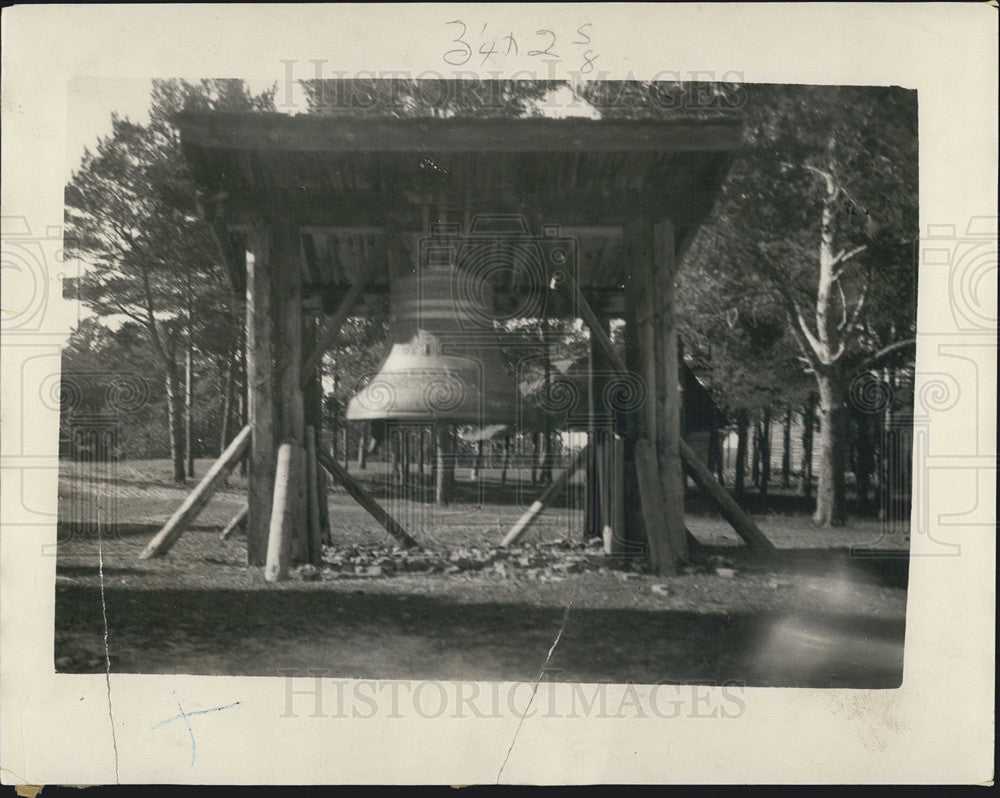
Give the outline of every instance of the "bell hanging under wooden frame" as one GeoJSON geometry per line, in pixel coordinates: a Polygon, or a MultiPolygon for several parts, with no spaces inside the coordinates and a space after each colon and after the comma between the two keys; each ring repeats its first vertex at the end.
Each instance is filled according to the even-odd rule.
{"type": "Polygon", "coordinates": [[[397,279],[390,287],[390,351],[376,375],[350,400],[346,413],[347,420],[377,420],[483,426],[494,423],[521,427],[537,423],[535,407],[523,397],[503,360],[501,335],[494,325],[492,289],[487,281],[461,268],[426,268],[419,273],[397,279]]]}

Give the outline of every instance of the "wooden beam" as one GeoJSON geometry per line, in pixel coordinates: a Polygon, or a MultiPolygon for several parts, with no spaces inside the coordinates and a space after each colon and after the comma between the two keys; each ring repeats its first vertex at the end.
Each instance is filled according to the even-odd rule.
{"type": "MultiPolygon", "coordinates": [[[[654,219],[668,216],[678,224],[696,224],[707,216],[716,197],[716,192],[694,187],[683,190],[676,187],[611,191],[580,188],[568,196],[548,190],[538,191],[515,185],[508,188],[480,188],[475,201],[477,208],[490,209],[544,219],[546,223],[569,229],[624,226],[636,212],[654,219]]],[[[227,188],[232,194],[225,201],[226,222],[235,227],[245,225],[270,207],[277,207],[299,219],[305,228],[344,226],[359,228],[384,228],[392,222],[400,230],[421,230],[422,212],[419,195],[408,191],[388,195],[379,189],[323,190],[305,191],[235,183],[227,188]]],[[[204,181],[238,180],[228,175],[203,175],[204,181]]]]}
{"type": "Polygon", "coordinates": [[[407,152],[427,154],[437,151],[456,152],[563,152],[596,153],[709,151],[732,150],[740,146],[742,119],[737,116],[707,120],[611,120],[526,118],[522,119],[364,119],[282,114],[186,113],[177,115],[184,151],[195,149],[340,153],[363,152],[407,152]]]}
{"type": "Polygon", "coordinates": [[[320,335],[318,340],[303,362],[300,375],[300,384],[304,387],[314,376],[316,370],[322,362],[322,358],[338,337],[343,325],[360,298],[366,286],[378,268],[377,262],[373,260],[368,263],[359,277],[349,288],[341,300],[337,309],[332,318],[320,335]]]}
{"type": "Polygon", "coordinates": [[[282,216],[272,224],[272,270],[281,275],[274,278],[274,289],[276,309],[275,374],[278,404],[278,436],[284,442],[292,443],[295,450],[291,465],[295,469],[290,482],[287,511],[289,515],[292,534],[291,558],[296,562],[306,561],[308,553],[307,495],[304,450],[304,398],[301,380],[295,378],[300,375],[303,361],[302,348],[302,301],[301,297],[303,253],[298,223],[292,217],[282,216]]]}
{"type": "Polygon", "coordinates": [[[620,356],[616,353],[608,335],[605,331],[605,325],[586,299],[574,277],[567,271],[559,271],[557,279],[561,280],[571,300],[574,304],[575,310],[587,325],[591,335],[596,343],[617,371],[627,375],[628,371],[620,356]]]}
{"type": "Polygon", "coordinates": [[[226,525],[220,535],[220,540],[225,541],[235,533],[245,522],[248,514],[248,506],[244,505],[230,520],[226,525]]]}
{"type": "Polygon", "coordinates": [[[306,427],[306,447],[307,499],[309,534],[309,560],[312,564],[317,566],[322,563],[322,534],[320,510],[320,499],[316,455],[316,441],[315,430],[311,425],[306,427]]]}
{"type": "Polygon", "coordinates": [[[316,455],[318,463],[368,512],[379,522],[388,533],[406,547],[413,547],[418,545],[417,541],[411,537],[401,525],[386,511],[378,503],[359,483],[322,448],[317,448],[316,455]]]}
{"type": "Polygon", "coordinates": [[[589,455],[591,447],[589,443],[578,451],[567,468],[561,472],[523,514],[511,528],[501,542],[499,546],[504,547],[511,545],[527,532],[550,502],[567,484],[569,480],[585,463],[589,455]]]}
{"type": "Polygon", "coordinates": [[[676,573],[676,565],[666,524],[666,509],[658,476],[656,455],[647,439],[642,439],[636,442],[636,466],[641,504],[649,548],[648,559],[655,572],[661,575],[672,575],[676,573]]]}
{"type": "Polygon", "coordinates": [[[717,481],[687,442],[681,439],[680,449],[686,471],[698,485],[717,505],[722,515],[746,543],[757,552],[766,555],[773,555],[777,550],[759,528],[730,495],[717,481]]]}
{"type": "MultiPolygon", "coordinates": [[[[303,287],[304,307],[308,312],[333,314],[351,289],[351,284],[308,284],[303,287]]],[[[591,297],[591,306],[596,313],[606,318],[619,318],[624,315],[625,307],[624,289],[618,287],[596,286],[584,286],[591,297]]],[[[367,316],[387,318],[389,310],[388,298],[390,287],[388,282],[368,283],[357,303],[364,303],[363,313],[367,316]]],[[[532,306],[533,295],[530,288],[522,291],[494,290],[494,302],[498,313],[509,314],[519,308],[532,306]]],[[[570,319],[576,317],[576,309],[567,297],[555,292],[549,292],[545,300],[545,317],[553,319],[570,319]]],[[[382,280],[388,277],[377,274],[373,277],[382,280]]]]}
{"type": "Polygon", "coordinates": [[[653,258],[654,334],[656,361],[656,450],[666,513],[665,521],[674,556],[683,561],[689,560],[684,515],[685,481],[679,446],[681,438],[681,398],[679,353],[675,314],[677,265],[673,224],[665,219],[653,228],[653,258]]]}
{"type": "Polygon", "coordinates": [[[266,581],[273,582],[288,578],[293,530],[290,504],[294,501],[293,493],[294,489],[293,480],[297,469],[295,461],[299,449],[297,443],[283,442],[278,449],[271,517],[270,521],[267,556],[264,574],[266,581]]]}
{"type": "Polygon", "coordinates": [[[248,231],[246,298],[246,359],[248,420],[253,439],[248,480],[247,563],[253,566],[265,565],[268,541],[268,530],[273,494],[275,459],[275,390],[273,347],[274,341],[274,323],[272,313],[271,233],[269,225],[259,219],[248,231]]]}
{"type": "Polygon", "coordinates": [[[156,536],[152,539],[140,555],[141,559],[163,556],[189,527],[250,446],[251,440],[251,429],[249,425],[242,429],[212,466],[196,487],[187,497],[156,536]]]}

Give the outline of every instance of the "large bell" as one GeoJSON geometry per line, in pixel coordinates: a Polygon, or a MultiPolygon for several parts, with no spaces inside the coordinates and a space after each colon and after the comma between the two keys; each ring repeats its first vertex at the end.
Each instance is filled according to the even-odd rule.
{"type": "Polygon", "coordinates": [[[490,424],[521,425],[535,423],[535,410],[522,395],[506,368],[500,347],[500,336],[493,323],[493,297],[489,283],[466,270],[455,268],[438,269],[426,268],[418,274],[397,279],[390,288],[390,352],[377,373],[349,402],[346,413],[347,420],[387,420],[405,422],[438,422],[480,426],[490,424]]]}

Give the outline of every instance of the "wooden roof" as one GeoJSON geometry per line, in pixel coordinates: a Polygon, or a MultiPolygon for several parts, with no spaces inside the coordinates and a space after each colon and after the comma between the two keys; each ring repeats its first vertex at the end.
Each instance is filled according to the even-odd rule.
{"type": "MultiPolygon", "coordinates": [[[[197,113],[178,116],[183,149],[204,192],[206,213],[222,228],[237,229],[262,215],[291,214],[302,226],[306,284],[314,287],[328,307],[357,276],[363,263],[375,257],[385,263],[366,298],[373,313],[385,305],[377,299],[396,275],[419,263],[420,241],[435,223],[450,222],[467,231],[473,219],[484,214],[516,214],[523,217],[535,236],[547,225],[577,240],[579,282],[605,311],[617,315],[614,307],[629,272],[622,251],[622,227],[639,215],[673,220],[682,249],[710,210],[740,138],[741,120],[729,118],[703,120],[479,119],[354,119],[298,115],[197,113]]],[[[516,275],[497,275],[493,290],[501,302],[516,281],[516,275]]],[[[241,280],[243,267],[236,263],[234,279],[241,280]]]]}

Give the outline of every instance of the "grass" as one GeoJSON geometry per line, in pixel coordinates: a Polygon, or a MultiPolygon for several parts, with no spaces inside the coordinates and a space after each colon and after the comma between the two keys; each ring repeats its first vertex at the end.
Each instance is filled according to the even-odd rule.
{"type": "MultiPolygon", "coordinates": [[[[166,557],[140,561],[138,554],[192,487],[172,485],[168,462],[130,461],[95,470],[78,463],[63,463],[60,485],[60,531],[56,568],[56,664],[59,671],[96,672],[103,669],[105,632],[115,672],[275,675],[283,668],[322,668],[343,677],[534,680],[559,629],[565,631],[550,662],[564,681],[735,681],[750,685],[892,687],[901,681],[907,558],[851,556],[852,546],[906,555],[909,532],[865,519],[840,529],[817,529],[802,515],[759,515],[756,519],[781,556],[763,565],[747,558],[745,548],[722,520],[709,514],[688,514],[688,527],[710,554],[727,557],[736,575],[706,571],[663,578],[635,571],[592,552],[592,568],[541,580],[524,571],[494,572],[362,574],[324,571],[316,582],[295,571],[288,582],[266,583],[260,569],[246,567],[243,538],[220,541],[217,532],[245,501],[245,480],[235,474],[166,557]],[[99,573],[97,538],[85,527],[99,498],[115,522],[103,527],[99,573]]],[[[442,509],[392,491],[382,464],[373,464],[361,477],[434,557],[461,548],[494,546],[538,490],[515,482],[502,486],[495,473],[474,484],[460,468],[457,502],[442,509]]],[[[384,531],[337,487],[329,491],[334,553],[393,544],[384,531]]],[[[581,487],[577,483],[525,539],[526,553],[546,542],[579,537],[581,487]]],[[[207,471],[210,461],[197,462],[196,477],[207,471]]]]}

